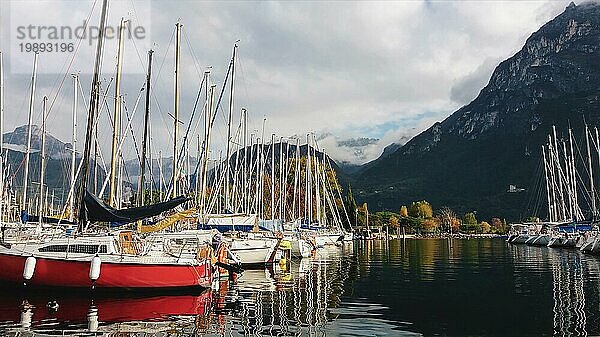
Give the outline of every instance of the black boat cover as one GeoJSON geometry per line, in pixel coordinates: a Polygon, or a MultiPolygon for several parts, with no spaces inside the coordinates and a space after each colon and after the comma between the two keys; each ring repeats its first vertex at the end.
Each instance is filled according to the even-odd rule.
{"type": "Polygon", "coordinates": [[[84,201],[87,218],[88,221],[93,222],[130,223],[157,215],[161,213],[172,209],[189,200],[186,196],[180,196],[163,202],[150,205],[122,209],[118,210],[108,205],[91,193],[86,190],[84,201]]]}

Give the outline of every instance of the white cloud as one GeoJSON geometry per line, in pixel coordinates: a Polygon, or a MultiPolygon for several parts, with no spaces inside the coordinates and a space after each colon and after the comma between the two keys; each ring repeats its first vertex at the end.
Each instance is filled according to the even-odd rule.
{"type": "MultiPolygon", "coordinates": [[[[162,108],[152,107],[155,150],[170,154],[171,121],[167,113],[173,111],[173,45],[169,44],[176,20],[180,17],[184,25],[182,56],[182,81],[181,114],[184,121],[189,119],[202,71],[212,65],[212,77],[220,89],[234,41],[240,40],[234,116],[238,120],[240,107],[246,107],[250,113],[251,130],[261,130],[263,117],[267,118],[265,134],[285,135],[328,132],[334,135],[323,142],[334,159],[358,162],[375,159],[388,144],[418,133],[433,123],[444,118],[470,98],[474,98],[491,71],[493,61],[508,57],[517,51],[531,33],[564,9],[568,1],[496,2],[463,1],[459,2],[231,2],[161,1],[152,1],[151,32],[156,51],[154,72],[156,83],[153,90],[162,108]],[[381,139],[366,148],[362,159],[353,158],[346,148],[338,146],[337,140],[363,136],[381,139]]],[[[7,129],[26,122],[28,75],[8,75],[7,80],[7,129]]],[[[71,89],[68,81],[60,93],[50,125],[52,132],[64,140],[69,139],[71,89]]],[[[130,111],[144,80],[144,75],[124,76],[123,87],[130,111]]],[[[226,131],[223,117],[219,115],[214,133],[214,154],[223,148],[226,131]]],[[[40,76],[40,94],[57,90],[62,75],[40,76]]],[[[35,7],[35,13],[63,12],[71,2],[53,1],[53,8],[35,7]]],[[[130,66],[145,69],[145,50],[138,50],[143,62],[135,55],[129,57],[130,66]]],[[[108,82],[114,71],[114,59],[106,57],[103,78],[108,82]]],[[[108,117],[103,113],[101,132],[107,137],[109,128],[108,117]]],[[[134,130],[140,138],[142,113],[138,110],[134,130]]],[[[227,112],[228,93],[225,93],[222,112],[227,112]]],[[[128,146],[126,156],[135,156],[134,146],[128,146]]],[[[75,12],[70,19],[79,22],[81,13],[75,12]]],[[[85,90],[89,87],[89,77],[83,77],[85,90]]],[[[79,120],[84,122],[85,112],[82,107],[79,120]]],[[[40,67],[62,66],[45,64],[41,58],[40,67]]],[[[7,37],[4,31],[1,46],[5,46],[7,37]]],[[[135,51],[135,46],[126,45],[126,50],[135,51]]],[[[114,19],[124,13],[110,13],[114,19]]]]}

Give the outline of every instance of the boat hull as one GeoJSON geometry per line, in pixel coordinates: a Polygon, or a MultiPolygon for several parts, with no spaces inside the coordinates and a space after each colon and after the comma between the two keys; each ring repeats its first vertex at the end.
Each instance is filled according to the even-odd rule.
{"type": "Polygon", "coordinates": [[[343,235],[339,234],[319,234],[315,235],[315,242],[317,246],[318,247],[322,247],[330,245],[336,245],[338,242],[343,240],[343,235]]]}
{"type": "Polygon", "coordinates": [[[520,234],[511,241],[511,243],[516,244],[522,244],[527,243],[525,242],[531,238],[531,236],[527,234],[526,234],[520,234]]]}
{"type": "Polygon", "coordinates": [[[265,264],[270,262],[274,262],[274,258],[273,253],[274,249],[267,247],[251,247],[249,248],[245,248],[231,249],[232,253],[234,253],[239,259],[242,265],[252,265],[265,264]]]}
{"type": "Polygon", "coordinates": [[[539,234],[541,235],[534,236],[530,238],[530,239],[526,241],[526,244],[534,246],[547,246],[551,240],[551,235],[547,234],[539,234]]]}
{"type": "Polygon", "coordinates": [[[1,253],[0,258],[0,282],[7,284],[20,285],[26,282],[27,286],[46,287],[89,288],[140,289],[180,288],[199,287],[210,287],[212,280],[212,266],[208,260],[198,265],[148,264],[101,262],[99,278],[94,282],[89,278],[91,261],[57,259],[36,257],[35,269],[31,280],[24,280],[23,275],[27,256],[15,255],[1,253]]]}
{"type": "Polygon", "coordinates": [[[598,254],[600,254],[600,240],[597,236],[592,236],[585,241],[581,247],[580,250],[587,253],[598,254]]]}
{"type": "Polygon", "coordinates": [[[547,246],[549,247],[558,248],[574,248],[576,244],[577,240],[574,238],[554,237],[550,240],[550,241],[547,246]]]}
{"type": "Polygon", "coordinates": [[[510,243],[514,243],[512,242],[520,235],[516,234],[513,234],[509,236],[506,241],[510,243]]]}
{"type": "Polygon", "coordinates": [[[299,238],[297,239],[293,239],[289,240],[291,243],[291,250],[292,256],[299,257],[310,257],[314,248],[311,243],[308,242],[304,239],[299,238]]]}

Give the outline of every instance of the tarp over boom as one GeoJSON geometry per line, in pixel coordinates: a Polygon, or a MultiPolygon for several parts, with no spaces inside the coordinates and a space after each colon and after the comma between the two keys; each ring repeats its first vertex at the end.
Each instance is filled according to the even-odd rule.
{"type": "Polygon", "coordinates": [[[118,210],[108,205],[91,193],[86,190],[84,201],[87,220],[93,222],[112,222],[129,223],[151,217],[172,209],[189,200],[189,198],[182,196],[177,197],[164,202],[143,206],[127,208],[118,210]]]}

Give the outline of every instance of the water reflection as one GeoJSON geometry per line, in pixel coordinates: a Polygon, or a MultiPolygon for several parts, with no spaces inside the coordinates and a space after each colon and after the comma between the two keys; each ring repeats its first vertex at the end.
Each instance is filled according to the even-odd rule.
{"type": "Polygon", "coordinates": [[[196,319],[195,324],[201,327],[206,316],[210,314],[211,296],[210,291],[197,295],[187,295],[144,297],[126,297],[122,298],[108,297],[96,297],[92,299],[84,295],[70,294],[17,294],[13,296],[3,295],[0,310],[0,330],[17,335],[55,334],[59,332],[64,335],[76,335],[101,333],[148,331],[156,332],[174,329],[173,318],[179,316],[192,317],[196,319]]]}
{"type": "Polygon", "coordinates": [[[0,299],[0,334],[12,336],[70,335],[96,335],[142,336],[159,334],[173,336],[212,335],[322,336],[327,335],[328,323],[338,315],[329,311],[341,303],[340,297],[343,292],[343,284],[348,280],[347,263],[341,256],[348,257],[347,246],[322,251],[314,258],[291,262],[289,267],[284,270],[277,268],[245,271],[234,283],[223,280],[218,291],[207,291],[201,294],[130,297],[123,298],[91,296],[87,294],[18,293],[10,296],[4,290],[0,299]],[[58,306],[52,309],[54,303],[58,306]]]}
{"type": "Polygon", "coordinates": [[[496,336],[565,335],[600,335],[600,263],[598,257],[583,255],[577,251],[510,245],[501,240],[394,240],[361,242],[322,251],[313,259],[293,260],[288,269],[246,270],[233,284],[223,279],[218,290],[203,293],[137,297],[107,297],[76,294],[18,293],[3,291],[0,295],[0,335],[19,336],[71,335],[116,336],[319,336],[492,335],[496,336]],[[54,300],[59,305],[55,310],[49,306],[54,300]]]}

